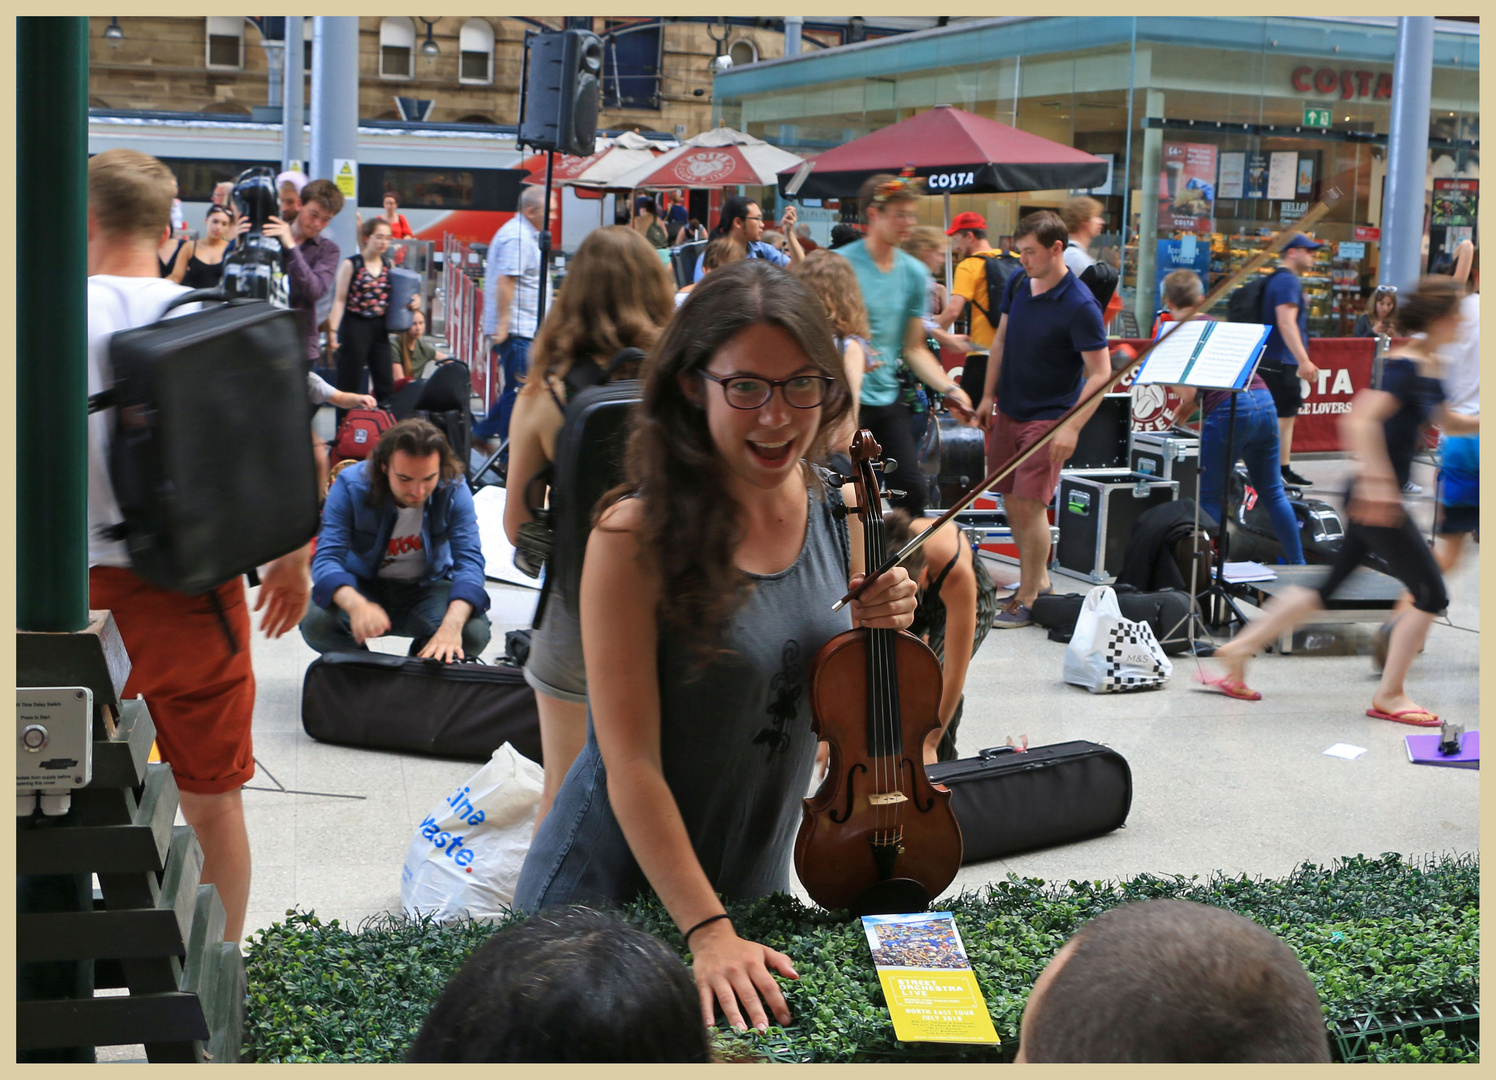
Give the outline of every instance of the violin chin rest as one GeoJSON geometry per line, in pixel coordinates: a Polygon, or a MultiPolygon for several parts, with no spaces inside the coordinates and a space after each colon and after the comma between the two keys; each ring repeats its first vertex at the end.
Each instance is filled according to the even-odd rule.
{"type": "Polygon", "coordinates": [[[932,898],[924,886],[914,879],[898,877],[880,881],[867,889],[846,906],[853,916],[915,913],[927,911],[932,898]]]}

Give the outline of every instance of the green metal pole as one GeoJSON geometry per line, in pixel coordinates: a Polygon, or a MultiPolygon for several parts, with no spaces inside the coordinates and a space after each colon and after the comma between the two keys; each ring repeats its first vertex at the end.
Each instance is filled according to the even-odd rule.
{"type": "Polygon", "coordinates": [[[85,17],[24,17],[17,20],[18,139],[17,144],[17,243],[15,247],[18,311],[25,314],[17,320],[18,414],[18,571],[17,626],[21,631],[78,632],[87,626],[87,376],[85,351],[87,248],[86,208],[88,48],[89,20],[85,17]]]}

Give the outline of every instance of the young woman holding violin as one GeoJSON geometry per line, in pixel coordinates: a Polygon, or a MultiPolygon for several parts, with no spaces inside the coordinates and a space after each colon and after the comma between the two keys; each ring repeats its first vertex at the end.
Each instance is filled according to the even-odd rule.
{"type": "Polygon", "coordinates": [[[517,885],[515,907],[529,912],[556,904],[622,901],[651,887],[686,937],[706,1024],[718,1006],[736,1028],[790,1022],[774,973],[797,979],[789,957],[737,935],[718,898],[742,900],[789,888],[792,850],[817,748],[806,691],[811,660],[824,643],[853,624],[894,630],[910,625],[916,589],[901,567],[881,578],[850,610],[831,611],[849,586],[862,580],[863,546],[858,521],[837,513],[846,497],[809,464],[851,403],[845,373],[820,305],[793,277],[760,261],[747,259],[712,272],[677,312],[651,358],[627,461],[627,483],[603,500],[588,547],[580,596],[590,718],[588,738],[534,840],[517,885]]]}

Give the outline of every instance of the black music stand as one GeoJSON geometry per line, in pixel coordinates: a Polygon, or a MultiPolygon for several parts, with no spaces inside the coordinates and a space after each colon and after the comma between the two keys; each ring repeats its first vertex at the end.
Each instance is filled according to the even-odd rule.
{"type": "Polygon", "coordinates": [[[1222,465],[1222,484],[1216,552],[1210,581],[1203,593],[1195,596],[1192,601],[1198,606],[1202,594],[1208,604],[1201,605],[1200,616],[1210,626],[1235,622],[1245,625],[1247,620],[1226,585],[1225,566],[1228,547],[1230,482],[1235,463],[1234,434],[1237,395],[1249,386],[1271,330],[1266,324],[1193,321],[1177,328],[1164,343],[1154,348],[1133,381],[1137,384],[1181,385],[1231,393],[1226,452],[1222,465]]]}

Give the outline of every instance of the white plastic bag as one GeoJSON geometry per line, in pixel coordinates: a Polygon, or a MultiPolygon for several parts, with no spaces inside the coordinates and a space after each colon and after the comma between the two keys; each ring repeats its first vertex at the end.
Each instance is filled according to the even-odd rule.
{"type": "Polygon", "coordinates": [[[511,903],[522,865],[529,849],[543,783],[543,768],[517,752],[506,741],[468,782],[458,788],[424,818],[409,846],[401,877],[402,908],[410,915],[431,914],[440,922],[463,917],[482,918],[502,915],[511,903]]]}
{"type": "Polygon", "coordinates": [[[1084,687],[1092,693],[1104,693],[1161,687],[1172,674],[1172,667],[1148,623],[1123,619],[1113,588],[1099,585],[1088,592],[1064,657],[1063,676],[1065,682],[1084,687]]]}

